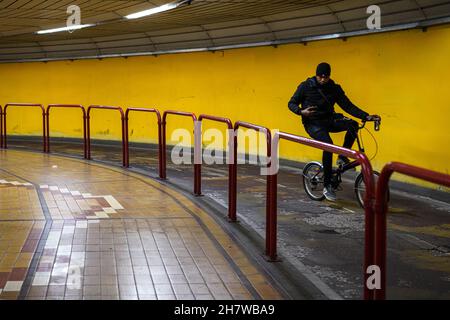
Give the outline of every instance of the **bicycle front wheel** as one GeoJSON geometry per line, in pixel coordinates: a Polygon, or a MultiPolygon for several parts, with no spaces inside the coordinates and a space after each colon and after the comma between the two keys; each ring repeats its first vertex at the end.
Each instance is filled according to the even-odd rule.
{"type": "MultiPolygon", "coordinates": [[[[362,172],[357,177],[355,181],[355,187],[354,185],[355,190],[355,194],[358,202],[361,207],[364,208],[364,202],[366,190],[362,172]]],[[[380,173],[376,171],[373,172],[375,187],[376,187],[378,179],[380,175],[380,173]]],[[[389,199],[389,188],[387,191],[387,199],[389,199]]]]}
{"type": "Polygon", "coordinates": [[[321,163],[317,162],[310,162],[304,167],[303,172],[303,185],[306,192],[309,197],[313,200],[317,201],[321,201],[325,198],[323,194],[324,184],[324,176],[323,167],[321,163]]]}

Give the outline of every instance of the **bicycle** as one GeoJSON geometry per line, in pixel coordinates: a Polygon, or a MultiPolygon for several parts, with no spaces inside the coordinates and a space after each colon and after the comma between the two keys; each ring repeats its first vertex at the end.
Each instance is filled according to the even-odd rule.
{"type": "MultiPolygon", "coordinates": [[[[324,187],[323,176],[323,165],[319,162],[313,161],[306,164],[303,170],[303,185],[307,194],[312,200],[321,201],[325,199],[323,192],[324,187]]],[[[335,190],[339,190],[342,180],[341,178],[342,174],[359,166],[359,162],[355,160],[333,169],[331,182],[332,186],[335,190]]],[[[354,190],[358,203],[364,209],[365,186],[362,172],[358,174],[355,180],[354,186],[354,190]]],[[[363,153],[365,152],[362,139],[357,134],[356,141],[358,146],[358,150],[363,153]]],[[[379,132],[381,120],[374,120],[374,130],[379,132]]],[[[375,182],[375,186],[380,173],[379,172],[373,170],[375,182]]],[[[365,127],[367,121],[362,121],[362,125],[359,126],[359,131],[365,127]]],[[[388,198],[389,196],[389,189],[388,191],[388,198]]]]}

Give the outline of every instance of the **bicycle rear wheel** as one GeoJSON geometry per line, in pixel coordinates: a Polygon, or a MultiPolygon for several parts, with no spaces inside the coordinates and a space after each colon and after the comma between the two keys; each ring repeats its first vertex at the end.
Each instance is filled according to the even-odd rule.
{"type": "Polygon", "coordinates": [[[321,201],[325,198],[323,194],[324,183],[323,180],[323,167],[321,163],[317,162],[310,162],[304,167],[303,172],[303,185],[306,192],[309,197],[313,200],[317,201],[321,201]]]}

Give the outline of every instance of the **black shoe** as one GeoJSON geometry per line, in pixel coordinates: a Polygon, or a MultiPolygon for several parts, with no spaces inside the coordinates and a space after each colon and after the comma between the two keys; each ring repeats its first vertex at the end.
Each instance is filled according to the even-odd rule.
{"type": "MultiPolygon", "coordinates": [[[[342,156],[338,156],[338,158],[336,162],[336,165],[339,167],[343,167],[351,162],[347,157],[342,156]]],[[[355,170],[355,168],[351,168],[353,169],[349,169],[351,170],[355,170]]]]}
{"type": "Polygon", "coordinates": [[[339,166],[343,166],[351,162],[350,161],[347,157],[342,156],[338,156],[338,158],[336,162],[336,165],[339,166]]]}
{"type": "Polygon", "coordinates": [[[330,184],[329,186],[325,186],[325,188],[323,190],[323,194],[328,201],[336,202],[336,194],[334,190],[330,184]]]}

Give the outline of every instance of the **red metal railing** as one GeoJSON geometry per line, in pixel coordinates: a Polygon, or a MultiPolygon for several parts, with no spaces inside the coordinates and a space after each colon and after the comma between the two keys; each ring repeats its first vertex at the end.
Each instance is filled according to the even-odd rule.
{"type": "MultiPolygon", "coordinates": [[[[374,183],[372,167],[369,160],[366,155],[360,152],[321,142],[303,137],[281,132],[276,132],[274,135],[274,141],[278,142],[278,139],[283,139],[309,146],[315,148],[345,156],[356,160],[361,164],[364,182],[366,187],[365,198],[365,239],[364,262],[364,299],[373,299],[373,293],[366,285],[368,275],[366,271],[368,267],[374,263],[374,246],[375,242],[374,233],[374,216],[373,203],[375,186],[374,183]]],[[[275,184],[272,190],[275,200],[277,196],[277,186],[275,184]]],[[[276,245],[276,241],[275,243],[271,245],[276,245]]],[[[276,225],[274,228],[276,231],[276,225]]]]}
{"type": "MultiPolygon", "coordinates": [[[[242,127],[255,130],[259,132],[263,132],[266,136],[267,146],[267,159],[270,159],[271,155],[271,146],[272,142],[271,133],[268,128],[244,122],[239,121],[234,124],[234,135],[233,158],[232,173],[231,177],[230,194],[231,194],[229,207],[230,219],[232,221],[236,221],[237,201],[237,147],[238,129],[242,127]]],[[[267,175],[266,204],[266,254],[272,262],[277,259],[276,246],[276,200],[273,196],[273,185],[277,183],[275,175],[267,175]]],[[[270,163],[266,164],[269,168],[270,163]]]]}
{"type": "MultiPolygon", "coordinates": [[[[366,189],[365,198],[365,242],[364,265],[364,299],[385,299],[386,291],[386,215],[388,207],[386,194],[389,180],[393,172],[397,172],[421,179],[450,187],[450,176],[429,170],[395,162],[387,164],[383,169],[379,178],[375,196],[375,190],[372,167],[369,160],[363,153],[283,132],[276,132],[272,141],[270,129],[264,127],[240,121],[236,122],[233,128],[230,119],[205,115],[200,115],[199,124],[204,119],[226,123],[229,129],[233,129],[233,145],[233,151],[230,150],[229,173],[229,217],[230,221],[236,221],[237,197],[237,147],[238,129],[242,127],[264,132],[267,140],[267,156],[272,162],[267,164],[267,168],[273,165],[272,149],[280,138],[355,159],[361,164],[366,189]],[[368,277],[367,270],[372,264],[380,267],[381,289],[369,290],[366,284],[368,277]]],[[[191,117],[194,122],[194,136],[197,132],[197,119],[194,113],[173,111],[165,111],[161,120],[160,114],[156,109],[128,108],[125,115],[121,107],[90,105],[86,111],[81,105],[49,105],[46,113],[42,104],[10,103],[0,108],[0,147],[7,148],[7,125],[6,118],[8,106],[41,107],[43,118],[43,144],[44,152],[50,152],[49,133],[49,112],[51,107],[74,107],[83,109],[84,126],[83,131],[85,143],[84,153],[86,159],[91,159],[90,136],[90,115],[91,109],[98,109],[117,110],[121,113],[123,166],[127,167],[129,163],[128,136],[128,112],[133,111],[153,112],[157,114],[158,121],[159,157],[159,174],[162,179],[166,179],[166,119],[168,114],[191,117]]],[[[267,177],[266,222],[266,254],[273,262],[277,257],[277,173],[269,173],[267,177]]],[[[201,195],[201,162],[194,164],[194,194],[201,195]]],[[[201,131],[200,133],[200,141],[196,141],[194,150],[201,153],[201,131]]]]}
{"type": "Polygon", "coordinates": [[[126,167],[129,167],[129,130],[128,126],[129,122],[129,115],[130,111],[155,113],[157,117],[158,133],[158,154],[159,174],[160,178],[163,178],[163,174],[162,153],[162,144],[161,121],[161,117],[160,113],[157,109],[139,108],[127,108],[125,115],[125,137],[126,145],[125,143],[126,151],[126,167]]]}
{"type": "Polygon", "coordinates": [[[50,150],[50,117],[49,119],[51,107],[52,108],[79,108],[82,110],[83,116],[83,142],[84,158],[87,159],[87,142],[86,121],[87,117],[85,108],[81,105],[63,104],[50,104],[47,108],[46,118],[47,124],[46,122],[46,127],[47,135],[46,133],[47,143],[47,151],[49,154],[50,150]]]}
{"type": "MultiPolygon", "coordinates": [[[[166,119],[169,114],[174,115],[189,117],[193,118],[194,126],[194,138],[195,136],[196,124],[197,118],[195,114],[190,112],[184,112],[168,110],[163,113],[163,116],[161,124],[162,128],[162,161],[163,167],[162,172],[163,174],[162,178],[166,180],[166,161],[167,163],[166,156],[166,119]]],[[[201,164],[194,163],[194,193],[197,197],[201,195],[200,186],[200,168],[201,164]]],[[[194,152],[197,147],[194,142],[194,152]]]]}
{"type": "Polygon", "coordinates": [[[381,300],[386,298],[386,265],[387,243],[387,216],[388,206],[387,191],[389,180],[392,174],[396,172],[413,177],[434,183],[450,187],[450,175],[445,174],[397,162],[392,162],[385,165],[378,180],[376,194],[375,210],[376,214],[375,227],[376,231],[375,240],[375,264],[380,268],[381,288],[375,291],[374,299],[381,300]]]}
{"type": "Polygon", "coordinates": [[[120,112],[121,116],[122,138],[122,164],[125,168],[126,164],[127,154],[126,155],[127,150],[126,145],[127,143],[125,135],[125,116],[122,108],[121,107],[113,106],[106,106],[92,105],[88,107],[86,120],[87,130],[87,159],[91,160],[91,156],[90,135],[90,113],[92,109],[114,110],[118,110],[120,112]]]}
{"type": "Polygon", "coordinates": [[[7,149],[7,109],[9,106],[24,107],[37,107],[41,108],[42,112],[43,124],[43,152],[46,152],[47,148],[46,143],[46,132],[45,113],[46,115],[45,109],[42,104],[22,103],[9,103],[5,105],[3,113],[3,148],[7,149]]]}
{"type": "MultiPolygon", "coordinates": [[[[229,204],[228,209],[228,214],[231,222],[232,213],[230,204],[232,201],[231,196],[232,198],[232,182],[231,177],[233,172],[232,153],[233,151],[231,145],[234,138],[234,134],[229,137],[229,154],[228,165],[229,169],[228,190],[228,200],[229,204]]],[[[203,119],[217,122],[226,123],[228,130],[233,130],[233,125],[230,119],[226,118],[202,114],[198,119],[201,125],[203,119]]],[[[201,194],[201,165],[200,163],[199,174],[200,178],[198,187],[201,194]]],[[[202,148],[200,143],[201,155],[203,152],[202,148]]]]}

